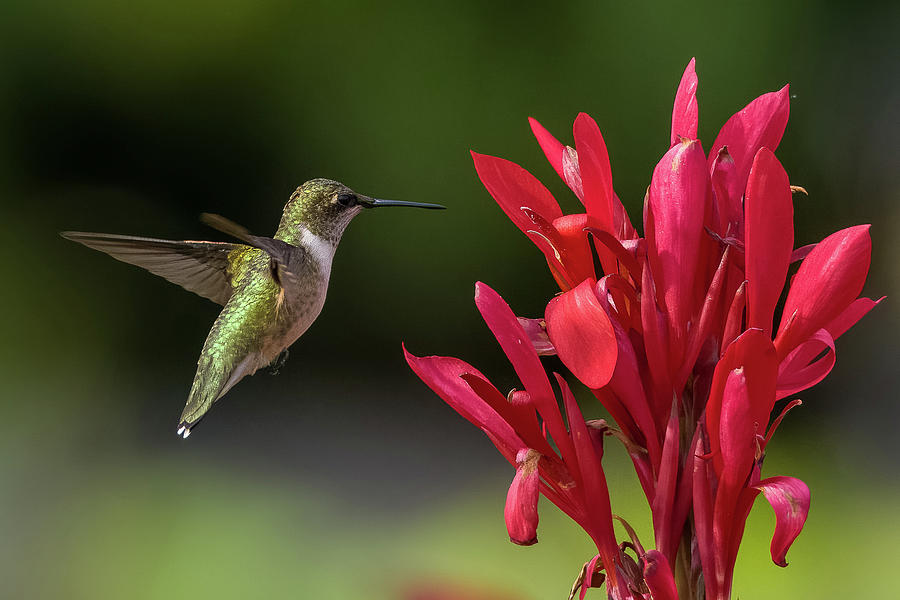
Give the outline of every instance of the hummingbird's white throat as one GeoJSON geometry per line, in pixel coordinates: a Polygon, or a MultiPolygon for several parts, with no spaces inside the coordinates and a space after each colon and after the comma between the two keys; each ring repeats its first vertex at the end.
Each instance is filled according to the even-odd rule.
{"type": "Polygon", "coordinates": [[[313,233],[307,227],[300,227],[300,239],[301,245],[308,250],[318,263],[327,280],[330,273],[333,258],[335,251],[335,246],[332,242],[313,233]]]}

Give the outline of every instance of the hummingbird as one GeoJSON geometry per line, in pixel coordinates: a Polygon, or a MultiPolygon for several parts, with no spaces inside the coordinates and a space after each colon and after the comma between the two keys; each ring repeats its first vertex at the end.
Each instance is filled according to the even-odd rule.
{"type": "Polygon", "coordinates": [[[243,227],[219,215],[205,213],[200,216],[203,222],[241,242],[177,241],[111,234],[66,231],[61,233],[62,237],[106,253],[118,260],[141,267],[178,285],[223,306],[204,343],[186,404],[178,423],[177,434],[186,439],[211,406],[243,378],[268,365],[281,365],[286,358],[287,350],[315,321],[324,306],[335,251],[349,222],[364,209],[394,206],[443,209],[443,205],[371,198],[355,192],[344,184],[326,179],[312,179],[297,188],[284,206],[282,218],[273,237],[255,236],[243,227]]]}

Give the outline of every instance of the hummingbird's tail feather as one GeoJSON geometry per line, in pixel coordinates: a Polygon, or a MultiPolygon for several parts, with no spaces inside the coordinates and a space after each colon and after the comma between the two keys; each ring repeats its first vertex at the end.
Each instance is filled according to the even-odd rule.
{"type": "Polygon", "coordinates": [[[222,397],[236,384],[247,375],[251,375],[259,368],[259,356],[255,353],[251,353],[238,362],[232,370],[209,356],[203,355],[198,364],[198,369],[185,407],[179,420],[177,434],[185,439],[190,435],[191,431],[205,415],[215,401],[222,397]]]}

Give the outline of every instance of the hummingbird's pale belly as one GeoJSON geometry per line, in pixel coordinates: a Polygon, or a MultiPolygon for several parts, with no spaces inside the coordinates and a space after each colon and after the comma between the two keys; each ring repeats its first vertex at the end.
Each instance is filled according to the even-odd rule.
{"type": "Polygon", "coordinates": [[[278,355],[301,337],[318,317],[325,304],[327,281],[325,285],[319,286],[320,290],[292,300],[284,299],[278,300],[281,304],[278,310],[279,315],[273,335],[265,342],[261,351],[262,356],[261,367],[271,363],[278,355]]]}

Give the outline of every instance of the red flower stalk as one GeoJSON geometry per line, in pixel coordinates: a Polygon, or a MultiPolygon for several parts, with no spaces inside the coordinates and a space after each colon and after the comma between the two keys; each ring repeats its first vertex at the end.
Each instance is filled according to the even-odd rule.
{"type": "Polygon", "coordinates": [[[517,471],[507,498],[506,517],[511,538],[522,545],[536,542],[538,491],[578,522],[596,543],[599,553],[576,583],[583,596],[595,573],[604,569],[609,597],[729,599],[736,555],[752,503],[761,491],[776,512],[776,529],[771,548],[773,562],[784,567],[787,550],[802,528],[809,508],[809,490],[803,482],[789,477],[760,478],[766,446],[785,413],[801,402],[791,401],[771,420],[777,401],[817,384],[835,365],[835,340],[880,302],[860,297],[872,251],[867,225],[841,230],[816,245],[794,249],[792,192],[796,190],[774,154],[788,119],[788,87],[759,97],[727,121],[706,156],[698,137],[697,77],[691,60],[676,92],[669,149],[655,167],[644,203],[644,237],[637,235],[614,191],[606,146],[594,120],[581,113],[574,124],[575,148],[563,145],[532,118],[531,128],[552,166],[586,208],[584,213],[565,216],[548,190],[525,170],[510,161],[473,153],[476,170],[484,185],[512,221],[538,246],[562,292],[548,303],[543,321],[517,318],[495,292],[481,283],[476,288],[476,304],[515,368],[525,390],[505,397],[471,366],[452,358],[406,356],[414,371],[458,412],[483,429],[517,471]],[[617,545],[601,459],[603,433],[613,433],[625,443],[651,510],[656,549],[647,552],[625,524],[632,541],[617,545]],[[589,388],[614,419],[618,430],[586,424],[565,381],[556,374],[567,417],[567,426],[538,355],[555,354],[579,381],[589,388]],[[775,313],[792,262],[800,261],[778,321],[775,313]],[[603,273],[598,277],[591,250],[593,242],[603,273]],[[633,549],[640,564],[624,551],[633,549]]]}

